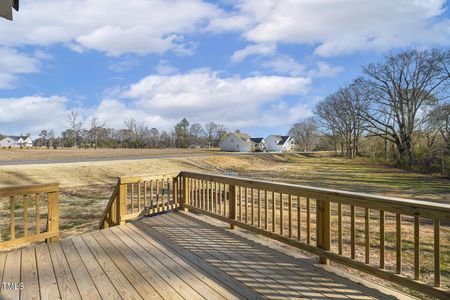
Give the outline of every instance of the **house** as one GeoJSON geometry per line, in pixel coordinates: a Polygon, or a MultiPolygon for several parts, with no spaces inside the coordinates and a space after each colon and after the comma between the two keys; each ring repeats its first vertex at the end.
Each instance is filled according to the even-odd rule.
{"type": "Polygon", "coordinates": [[[251,136],[245,133],[237,132],[231,132],[227,134],[226,135],[220,144],[221,151],[242,152],[250,152],[252,148],[251,136]]]}
{"type": "Polygon", "coordinates": [[[221,151],[242,152],[258,152],[265,151],[265,143],[263,138],[253,138],[249,135],[245,133],[237,132],[230,132],[225,136],[220,145],[221,151]]]}
{"type": "Polygon", "coordinates": [[[263,152],[266,150],[266,146],[264,138],[250,138],[252,150],[254,152],[263,152]]]}
{"type": "Polygon", "coordinates": [[[270,135],[265,139],[266,151],[271,152],[289,152],[294,151],[295,147],[294,139],[290,136],[274,135],[270,135]]]}
{"type": "Polygon", "coordinates": [[[0,148],[5,148],[5,147],[9,148],[9,147],[13,148],[26,147],[31,147],[33,146],[33,142],[30,135],[25,135],[27,136],[8,136],[1,140],[0,141],[0,148]]]}

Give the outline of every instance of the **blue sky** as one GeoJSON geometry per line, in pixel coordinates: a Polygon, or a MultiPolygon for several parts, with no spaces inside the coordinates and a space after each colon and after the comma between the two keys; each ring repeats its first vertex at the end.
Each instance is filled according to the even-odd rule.
{"type": "Polygon", "coordinates": [[[380,60],[387,53],[410,47],[448,47],[450,43],[450,15],[446,1],[377,0],[267,0],[229,1],[173,0],[169,1],[124,0],[22,0],[20,12],[15,12],[13,23],[0,18],[0,132],[10,134],[31,133],[35,135],[42,129],[54,130],[58,133],[65,129],[69,112],[74,109],[79,112],[86,127],[94,115],[111,127],[120,128],[126,118],[134,118],[150,127],[169,130],[184,116],[191,122],[205,123],[211,121],[224,124],[231,130],[240,129],[256,136],[287,132],[291,124],[311,115],[316,103],[339,87],[348,83],[360,73],[361,66],[380,60]]]}

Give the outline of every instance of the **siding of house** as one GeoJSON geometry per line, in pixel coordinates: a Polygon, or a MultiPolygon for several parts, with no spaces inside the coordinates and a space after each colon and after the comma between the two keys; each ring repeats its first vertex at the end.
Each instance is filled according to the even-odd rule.
{"type": "Polygon", "coordinates": [[[221,151],[242,152],[247,152],[251,151],[251,144],[249,141],[245,141],[240,138],[240,137],[233,133],[229,133],[223,140],[220,145],[221,151]]]}
{"type": "Polygon", "coordinates": [[[280,140],[279,136],[274,135],[270,135],[265,139],[266,145],[266,150],[272,152],[290,152],[294,150],[294,145],[292,137],[287,140],[284,144],[278,144],[279,139],[280,140]]]}

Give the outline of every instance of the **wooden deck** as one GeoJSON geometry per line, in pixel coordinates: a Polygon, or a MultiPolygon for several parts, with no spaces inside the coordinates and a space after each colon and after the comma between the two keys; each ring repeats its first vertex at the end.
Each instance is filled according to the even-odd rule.
{"type": "Polygon", "coordinates": [[[18,283],[23,281],[24,289],[9,290],[2,284],[0,299],[81,299],[259,299],[263,298],[276,299],[294,298],[299,299],[396,299],[396,297],[356,283],[314,266],[315,260],[310,258],[298,259],[233,233],[223,227],[212,225],[182,213],[169,213],[138,220],[127,224],[69,238],[54,243],[44,244],[0,255],[0,282],[18,283]]]}

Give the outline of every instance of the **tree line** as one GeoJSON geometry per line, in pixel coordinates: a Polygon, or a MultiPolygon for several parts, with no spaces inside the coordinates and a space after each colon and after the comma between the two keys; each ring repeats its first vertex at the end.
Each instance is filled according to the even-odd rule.
{"type": "Polygon", "coordinates": [[[408,169],[419,169],[425,171],[439,171],[449,174],[450,157],[450,50],[433,49],[425,50],[411,49],[388,55],[380,62],[370,64],[362,68],[362,73],[349,84],[340,88],[317,104],[314,111],[314,116],[293,125],[290,132],[297,140],[303,150],[332,149],[344,156],[351,158],[362,155],[391,162],[408,169]]]}
{"type": "Polygon", "coordinates": [[[52,130],[42,130],[39,134],[39,138],[34,140],[34,146],[51,148],[66,147],[93,148],[187,148],[191,147],[198,148],[204,148],[219,147],[221,137],[227,132],[225,126],[214,122],[210,122],[203,126],[199,123],[191,123],[185,118],[175,125],[174,129],[170,131],[160,130],[154,127],[150,128],[144,123],[131,118],[125,120],[122,128],[117,129],[108,127],[95,116],[90,119],[89,128],[83,128],[80,114],[76,111],[71,111],[68,117],[67,127],[58,137],[52,130]]]}

